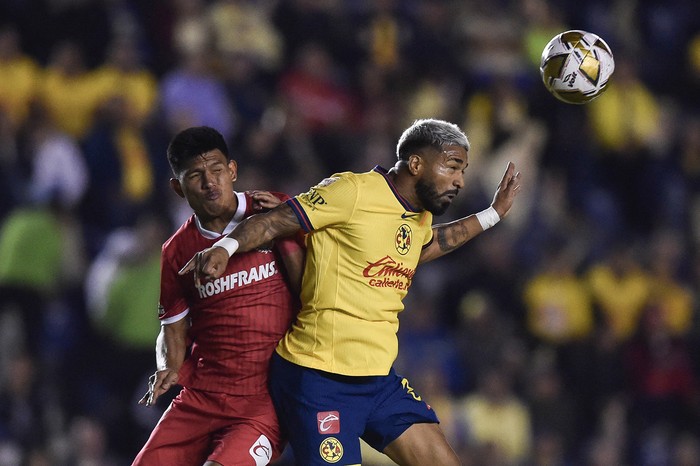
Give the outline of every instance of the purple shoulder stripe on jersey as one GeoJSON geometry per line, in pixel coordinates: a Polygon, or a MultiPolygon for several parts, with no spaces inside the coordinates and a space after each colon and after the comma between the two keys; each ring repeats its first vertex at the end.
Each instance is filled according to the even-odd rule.
{"type": "Polygon", "coordinates": [[[398,192],[396,188],[392,182],[387,176],[388,171],[384,168],[378,165],[373,168],[373,171],[380,173],[384,178],[395,196],[399,202],[407,211],[419,213],[421,210],[415,208],[402,196],[398,192]]]}
{"type": "Polygon", "coordinates": [[[290,206],[297,217],[301,226],[307,233],[313,231],[314,228],[310,220],[307,216],[304,210],[300,205],[298,200],[293,197],[284,202],[290,206]]]}

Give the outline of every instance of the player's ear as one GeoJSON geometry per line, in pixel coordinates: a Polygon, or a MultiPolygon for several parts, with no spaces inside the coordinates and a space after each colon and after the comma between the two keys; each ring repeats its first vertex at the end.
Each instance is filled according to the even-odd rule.
{"type": "Polygon", "coordinates": [[[409,156],[407,163],[408,169],[411,174],[415,176],[420,174],[422,170],[424,162],[423,158],[419,155],[414,153],[409,156]]]}
{"type": "Polygon", "coordinates": [[[231,173],[231,182],[235,182],[237,178],[237,164],[234,160],[230,160],[228,163],[228,167],[231,173]]]}
{"type": "Polygon", "coordinates": [[[177,178],[172,178],[170,180],[169,179],[170,185],[173,190],[179,197],[184,198],[184,194],[182,190],[181,184],[177,178]]]}

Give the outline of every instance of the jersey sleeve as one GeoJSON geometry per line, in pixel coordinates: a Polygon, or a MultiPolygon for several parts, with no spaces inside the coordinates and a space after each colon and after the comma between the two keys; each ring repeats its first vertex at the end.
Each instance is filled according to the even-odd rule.
{"type": "Polygon", "coordinates": [[[345,222],[350,218],[354,211],[358,197],[358,186],[351,173],[339,174],[323,180],[307,192],[297,195],[286,202],[297,216],[302,227],[307,232],[320,229],[329,226],[345,222]]]}
{"type": "Polygon", "coordinates": [[[171,323],[177,321],[188,313],[188,306],[185,298],[181,291],[178,281],[178,270],[164,248],[161,258],[161,272],[160,293],[158,317],[163,324],[171,323]]]}

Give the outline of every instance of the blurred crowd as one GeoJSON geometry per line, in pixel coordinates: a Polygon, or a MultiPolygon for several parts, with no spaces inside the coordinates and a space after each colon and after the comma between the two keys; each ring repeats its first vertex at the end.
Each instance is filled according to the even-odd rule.
{"type": "MultiPolygon", "coordinates": [[[[189,207],[169,189],[165,150],[170,137],[187,126],[210,125],[225,135],[240,169],[236,189],[269,189],[297,195],[332,172],[394,165],[397,136],[417,117],[437,117],[463,126],[472,144],[465,188],[440,223],[485,208],[509,159],[522,171],[524,190],[510,215],[496,227],[448,257],[420,266],[401,317],[398,369],[437,411],[447,435],[468,466],[700,466],[700,53],[700,3],[691,0],[197,0],[1,0],[0,9],[0,271],[0,466],[128,466],[169,401],[149,409],[136,404],[155,365],[160,245],[189,214],[189,207]],[[572,28],[598,33],[613,49],[617,68],[605,94],[585,106],[562,104],[544,90],[538,69],[541,51],[552,36],[572,28]]],[[[368,449],[364,465],[392,464],[368,449]]]]}

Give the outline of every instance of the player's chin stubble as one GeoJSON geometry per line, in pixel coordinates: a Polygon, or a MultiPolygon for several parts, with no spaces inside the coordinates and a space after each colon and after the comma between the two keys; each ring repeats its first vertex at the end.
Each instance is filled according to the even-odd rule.
{"type": "Polygon", "coordinates": [[[435,184],[426,182],[420,179],[416,184],[416,194],[424,209],[430,212],[436,217],[445,213],[450,204],[450,201],[440,201],[441,196],[437,191],[435,184]]]}

